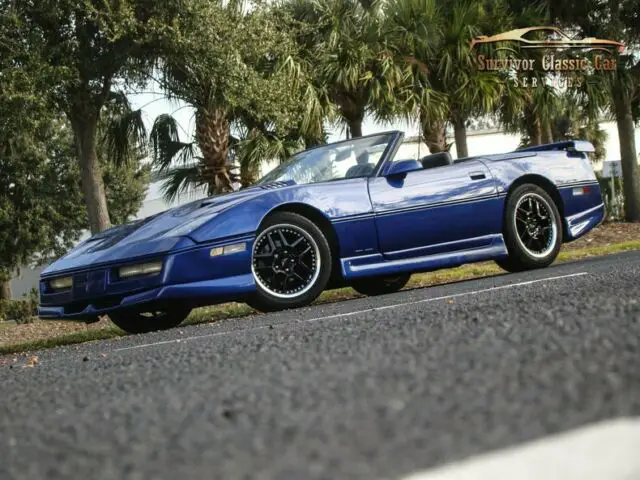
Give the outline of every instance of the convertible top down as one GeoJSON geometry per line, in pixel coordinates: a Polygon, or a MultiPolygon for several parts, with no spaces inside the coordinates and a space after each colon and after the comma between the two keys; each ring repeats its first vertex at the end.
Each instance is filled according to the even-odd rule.
{"type": "Polygon", "coordinates": [[[324,289],[348,285],[367,295],[395,292],[406,284],[411,273],[458,266],[466,263],[493,260],[509,272],[548,266],[554,261],[563,242],[575,240],[603,221],[605,213],[599,185],[587,155],[594,147],[586,141],[571,141],[522,149],[511,153],[453,160],[447,152],[418,158],[403,158],[403,132],[392,131],[316,147],[294,155],[250,188],[189,203],[142,220],[112,228],[86,240],[41,272],[39,315],[44,318],[91,322],[106,314],[125,331],[139,332],[176,327],[194,307],[231,301],[244,301],[262,312],[309,305],[324,289]]]}

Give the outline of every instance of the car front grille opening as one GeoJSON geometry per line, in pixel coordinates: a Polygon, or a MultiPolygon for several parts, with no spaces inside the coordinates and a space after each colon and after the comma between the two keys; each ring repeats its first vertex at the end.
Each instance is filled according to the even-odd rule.
{"type": "Polygon", "coordinates": [[[113,307],[120,305],[122,300],[122,296],[113,297],[89,302],[86,301],[82,302],[75,302],[64,307],[65,314],[73,314],[80,313],[86,309],[91,304],[96,310],[100,310],[113,307]]]}
{"type": "Polygon", "coordinates": [[[117,296],[119,297],[114,297],[106,299],[96,301],[92,302],[94,308],[99,309],[104,309],[113,307],[117,306],[121,303],[122,299],[122,297],[117,296]]]}

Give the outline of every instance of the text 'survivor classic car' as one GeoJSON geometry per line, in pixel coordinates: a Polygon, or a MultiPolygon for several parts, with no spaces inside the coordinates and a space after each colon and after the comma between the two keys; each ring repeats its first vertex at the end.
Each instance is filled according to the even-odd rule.
{"type": "Polygon", "coordinates": [[[86,240],[43,271],[40,283],[40,317],[91,322],[105,314],[126,331],[139,332],[168,328],[179,324],[194,307],[230,301],[243,301],[259,310],[268,311],[309,305],[324,289],[348,285],[369,296],[401,290],[413,272],[427,271],[492,259],[509,272],[544,267],[554,262],[562,243],[576,239],[604,220],[604,209],[600,189],[586,152],[594,151],[590,142],[572,141],[533,147],[506,154],[452,160],[448,152],[418,158],[402,158],[402,132],[393,131],[316,147],[295,155],[250,188],[193,202],[142,220],[107,230],[86,240]]]}

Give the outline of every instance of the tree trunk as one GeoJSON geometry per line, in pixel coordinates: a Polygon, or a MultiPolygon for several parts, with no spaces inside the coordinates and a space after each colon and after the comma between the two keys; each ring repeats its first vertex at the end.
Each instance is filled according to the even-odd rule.
{"type": "Polygon", "coordinates": [[[312,148],[326,143],[326,139],[325,130],[323,126],[321,130],[318,135],[308,134],[303,136],[303,139],[306,149],[312,148]]]}
{"type": "Polygon", "coordinates": [[[240,182],[242,188],[246,188],[254,184],[258,179],[258,172],[255,171],[255,168],[242,168],[240,174],[240,182]]]}
{"type": "Polygon", "coordinates": [[[456,148],[458,158],[464,158],[469,156],[467,140],[466,123],[465,119],[456,118],[453,122],[456,148]]]}
{"type": "Polygon", "coordinates": [[[551,122],[549,121],[545,121],[543,127],[541,130],[541,144],[550,144],[554,142],[551,126],[551,122]]]}
{"type": "Polygon", "coordinates": [[[304,140],[305,149],[309,149],[318,146],[322,145],[324,142],[317,138],[311,137],[305,137],[304,140]]]}
{"type": "Polygon", "coordinates": [[[536,114],[532,111],[532,107],[528,107],[525,111],[525,124],[526,132],[529,137],[530,142],[529,142],[531,146],[542,145],[542,130],[540,120],[536,114]]]}
{"type": "Polygon", "coordinates": [[[362,137],[362,129],[363,115],[359,116],[347,120],[351,139],[354,138],[362,137]]]}
{"type": "Polygon", "coordinates": [[[196,112],[196,139],[203,157],[202,161],[205,178],[208,184],[208,194],[213,195],[233,191],[232,183],[235,179],[231,172],[232,167],[227,163],[229,147],[230,128],[224,110],[216,108],[210,109],[199,108],[196,112]]]}
{"type": "Polygon", "coordinates": [[[362,123],[364,119],[366,105],[367,105],[363,92],[352,92],[350,93],[336,93],[332,98],[335,103],[339,106],[341,117],[348,127],[347,138],[357,138],[362,136],[362,123]]]}
{"type": "Polygon", "coordinates": [[[8,280],[0,280],[0,300],[8,300],[12,298],[12,293],[10,279],[8,280]]]}
{"type": "Polygon", "coordinates": [[[427,115],[421,112],[420,115],[420,120],[423,140],[424,140],[431,154],[447,151],[446,138],[446,122],[443,120],[435,120],[429,119],[427,115]]]}
{"type": "Polygon", "coordinates": [[[635,131],[631,103],[628,93],[618,85],[616,85],[613,92],[615,112],[620,146],[624,197],[625,219],[631,222],[640,222],[640,178],[635,141],[635,131]]]}
{"type": "Polygon", "coordinates": [[[110,227],[110,221],[102,174],[96,150],[96,141],[98,118],[97,114],[84,114],[77,112],[72,112],[70,117],[75,136],[75,143],[80,165],[81,180],[84,197],[91,233],[94,234],[105,230],[110,227]]]}

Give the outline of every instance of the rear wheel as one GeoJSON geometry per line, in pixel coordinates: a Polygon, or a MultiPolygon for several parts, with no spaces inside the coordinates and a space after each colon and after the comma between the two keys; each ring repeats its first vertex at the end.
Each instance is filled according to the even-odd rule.
{"type": "Polygon", "coordinates": [[[506,207],[505,228],[505,241],[509,257],[495,261],[499,266],[508,272],[516,272],[549,266],[556,259],[562,244],[562,227],[561,218],[556,205],[546,191],[536,185],[526,184],[517,188],[509,197],[506,207]]]}
{"type": "Polygon", "coordinates": [[[404,274],[392,276],[366,278],[355,281],[351,284],[352,288],[363,295],[372,296],[387,294],[396,292],[403,288],[408,282],[412,274],[404,274]]]}
{"type": "Polygon", "coordinates": [[[253,308],[265,312],[301,307],[309,304],[319,296],[326,286],[331,275],[332,257],[327,239],[318,226],[304,216],[290,212],[278,212],[267,218],[257,235],[253,247],[251,263],[253,276],[256,283],[256,293],[246,301],[253,308]]]}
{"type": "Polygon", "coordinates": [[[178,326],[190,313],[191,309],[182,307],[172,307],[159,310],[154,310],[146,312],[115,312],[108,315],[113,323],[123,330],[129,333],[135,334],[168,329],[178,326]]]}

